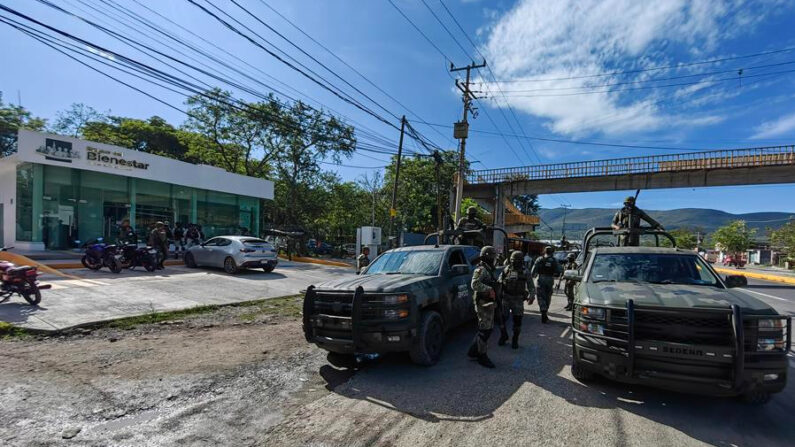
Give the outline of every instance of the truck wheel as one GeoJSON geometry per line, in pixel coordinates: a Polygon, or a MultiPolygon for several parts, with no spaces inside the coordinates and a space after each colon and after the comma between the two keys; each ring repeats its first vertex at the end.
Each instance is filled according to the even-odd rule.
{"type": "Polygon", "coordinates": [[[439,359],[444,339],[444,334],[441,316],[438,312],[433,311],[429,311],[422,314],[415,341],[410,351],[410,357],[414,363],[425,366],[430,366],[436,364],[439,359]]]}
{"type": "Polygon", "coordinates": [[[743,394],[742,398],[745,403],[753,405],[763,405],[770,401],[771,397],[770,393],[760,387],[755,387],[743,394]]]}
{"type": "Polygon", "coordinates": [[[354,354],[347,354],[332,352],[328,352],[327,357],[327,361],[332,365],[339,368],[354,368],[356,365],[356,360],[354,354]]]}
{"type": "Polygon", "coordinates": [[[571,368],[571,372],[573,377],[579,381],[587,381],[593,378],[593,372],[586,370],[578,361],[573,361],[571,368]]]}

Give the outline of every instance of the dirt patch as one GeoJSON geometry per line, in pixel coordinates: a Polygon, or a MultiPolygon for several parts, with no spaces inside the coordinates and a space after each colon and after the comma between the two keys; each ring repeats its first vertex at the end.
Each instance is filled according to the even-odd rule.
{"type": "Polygon", "coordinates": [[[325,354],[305,342],[296,313],[301,300],[292,297],[248,306],[225,307],[145,324],[119,323],[96,329],[80,329],[70,334],[53,337],[27,337],[2,340],[0,344],[3,360],[0,364],[0,405],[4,422],[0,428],[0,445],[249,445],[261,442],[263,433],[298,406],[328,394],[326,381],[318,372],[326,362],[325,354]]]}

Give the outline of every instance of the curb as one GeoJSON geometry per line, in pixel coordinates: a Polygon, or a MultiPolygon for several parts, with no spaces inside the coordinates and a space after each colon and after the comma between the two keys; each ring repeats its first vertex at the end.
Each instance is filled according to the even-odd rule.
{"type": "Polygon", "coordinates": [[[718,272],[727,274],[732,275],[739,275],[744,276],[748,278],[752,278],[765,280],[774,282],[778,282],[795,285],[795,277],[788,277],[769,274],[760,273],[752,272],[745,272],[734,270],[725,269],[719,268],[713,268],[718,272]]]}
{"type": "MultiPolygon", "coordinates": [[[[336,261],[332,261],[321,259],[301,257],[297,256],[293,256],[292,259],[293,262],[297,262],[310,263],[331,266],[344,267],[353,268],[350,264],[345,263],[336,261]]],[[[286,260],[290,259],[285,255],[280,254],[279,257],[286,260]]]]}
{"type": "MultiPolygon", "coordinates": [[[[53,269],[63,270],[72,269],[81,269],[85,268],[81,262],[63,262],[59,263],[42,264],[53,269]]],[[[183,265],[183,261],[177,260],[171,259],[173,260],[165,260],[163,265],[170,266],[179,265],[183,265]]]]}

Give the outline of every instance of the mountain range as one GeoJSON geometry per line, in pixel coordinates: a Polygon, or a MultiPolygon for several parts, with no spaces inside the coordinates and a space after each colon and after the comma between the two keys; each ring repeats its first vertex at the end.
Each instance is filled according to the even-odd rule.
{"type": "MultiPolygon", "coordinates": [[[[744,220],[750,228],[757,228],[757,235],[764,238],[767,228],[777,228],[787,223],[788,219],[795,218],[795,213],[777,212],[761,212],[741,214],[734,214],[718,210],[693,208],[667,210],[644,210],[667,229],[686,228],[696,229],[708,233],[734,220],[744,220]]],[[[537,231],[538,235],[560,237],[565,215],[565,224],[566,232],[570,238],[577,238],[587,229],[599,226],[609,226],[617,209],[596,208],[574,209],[556,208],[552,209],[541,209],[538,214],[542,222],[537,231]]]]}

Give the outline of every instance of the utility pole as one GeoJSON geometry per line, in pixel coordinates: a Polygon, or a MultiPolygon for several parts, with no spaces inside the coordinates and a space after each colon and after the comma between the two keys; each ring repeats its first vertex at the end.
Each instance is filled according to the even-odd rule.
{"type": "Polygon", "coordinates": [[[401,125],[397,158],[395,175],[390,212],[390,234],[394,234],[394,223],[397,212],[396,207],[397,193],[399,181],[399,177],[401,164],[401,160],[405,128],[407,121],[404,114],[401,119],[401,125]]]}
{"type": "Polygon", "coordinates": [[[562,237],[565,237],[565,232],[566,218],[568,208],[572,205],[565,204],[561,204],[561,206],[564,210],[562,225],[562,237]]]}
{"type": "Polygon", "coordinates": [[[441,166],[443,161],[441,155],[437,150],[432,154],[435,164],[436,186],[436,199],[437,221],[437,231],[441,231],[443,228],[443,217],[441,195],[441,166]]]}
{"type": "Polygon", "coordinates": [[[458,221],[461,216],[461,205],[463,192],[464,176],[466,139],[468,135],[468,113],[472,110],[473,118],[476,117],[476,109],[472,108],[472,100],[476,98],[469,88],[471,70],[486,67],[485,59],[482,64],[474,64],[474,62],[464,67],[456,67],[451,63],[450,72],[466,71],[466,81],[462,84],[456,79],[456,86],[462,91],[463,111],[463,117],[461,121],[454,124],[454,138],[460,139],[459,163],[456,181],[456,199],[454,213],[455,214],[454,221],[458,221]]]}

